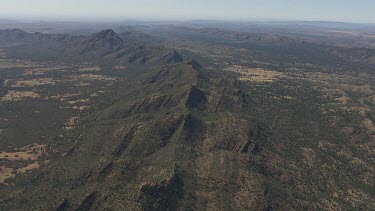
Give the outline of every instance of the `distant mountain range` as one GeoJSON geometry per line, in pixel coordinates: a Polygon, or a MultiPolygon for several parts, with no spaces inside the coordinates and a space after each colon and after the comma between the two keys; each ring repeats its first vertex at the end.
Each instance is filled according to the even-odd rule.
{"type": "MultiPolygon", "coordinates": [[[[52,42],[57,50],[65,57],[63,58],[82,59],[115,60],[120,63],[138,63],[142,64],[149,63],[171,63],[180,62],[183,60],[183,56],[175,50],[153,45],[145,45],[141,42],[136,42],[135,39],[141,40],[148,35],[143,35],[137,38],[141,34],[138,32],[136,37],[132,32],[123,33],[119,35],[111,29],[104,30],[89,36],[73,36],[65,34],[45,34],[37,32],[33,33],[29,33],[18,29],[7,29],[5,30],[0,30],[0,39],[6,41],[10,41],[25,42],[25,45],[29,45],[33,42],[44,42],[42,41],[52,42]]],[[[22,46],[19,47],[18,56],[22,56],[22,46]]],[[[43,48],[39,54],[43,55],[43,48]]]]}

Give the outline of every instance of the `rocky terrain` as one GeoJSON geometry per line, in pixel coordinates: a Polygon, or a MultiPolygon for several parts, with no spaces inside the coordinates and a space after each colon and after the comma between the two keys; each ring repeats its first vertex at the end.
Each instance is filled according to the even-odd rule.
{"type": "Polygon", "coordinates": [[[279,35],[238,32],[225,29],[178,27],[165,26],[159,29],[149,28],[144,31],[117,32],[108,29],[89,35],[29,33],[18,29],[0,30],[0,37],[0,206],[1,210],[261,210],[371,210],[375,208],[375,161],[374,140],[375,84],[373,50],[332,46],[279,35]]]}

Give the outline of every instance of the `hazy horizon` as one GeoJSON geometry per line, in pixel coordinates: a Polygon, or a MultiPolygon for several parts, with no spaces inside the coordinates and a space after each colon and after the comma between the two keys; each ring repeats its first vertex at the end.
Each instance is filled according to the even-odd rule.
{"type": "Polygon", "coordinates": [[[129,19],[144,20],[209,20],[232,21],[325,21],[361,23],[375,23],[375,14],[371,11],[375,6],[375,2],[370,0],[364,0],[360,3],[353,0],[334,0],[330,1],[316,0],[299,1],[299,0],[232,0],[233,1],[221,0],[217,1],[209,0],[203,2],[196,0],[185,1],[177,0],[161,0],[157,1],[147,0],[140,0],[136,2],[131,1],[109,0],[110,1],[67,0],[63,2],[56,0],[39,0],[29,1],[23,0],[5,1],[1,0],[0,18],[5,19],[22,19],[64,21],[116,21],[129,19]]]}

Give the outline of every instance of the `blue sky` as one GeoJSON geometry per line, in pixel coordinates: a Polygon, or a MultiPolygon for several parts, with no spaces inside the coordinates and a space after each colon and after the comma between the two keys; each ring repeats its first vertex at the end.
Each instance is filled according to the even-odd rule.
{"type": "Polygon", "coordinates": [[[201,19],[234,20],[268,19],[275,20],[320,20],[337,21],[358,22],[375,23],[375,0],[103,0],[6,0],[0,0],[0,17],[31,17],[38,18],[71,19],[77,18],[88,19],[113,19],[136,18],[175,19],[201,19]]]}

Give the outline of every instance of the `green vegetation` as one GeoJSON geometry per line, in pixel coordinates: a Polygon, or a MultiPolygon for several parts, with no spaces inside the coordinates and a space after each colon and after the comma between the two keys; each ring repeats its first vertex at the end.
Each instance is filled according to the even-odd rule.
{"type": "MultiPolygon", "coordinates": [[[[0,210],[7,210],[199,210],[304,210],[349,210],[358,209],[371,210],[375,208],[374,112],[375,96],[374,76],[370,74],[373,64],[365,58],[373,56],[371,51],[365,52],[318,44],[302,42],[275,36],[240,34],[207,29],[197,30],[176,27],[151,31],[152,35],[134,36],[107,30],[89,36],[33,35],[16,31],[19,41],[26,43],[15,48],[4,48],[8,58],[0,61],[0,151],[9,153],[26,152],[22,147],[38,144],[46,147],[36,159],[24,160],[13,157],[0,157],[3,182],[0,191],[0,210]],[[344,59],[352,54],[360,58],[351,63],[344,59]]],[[[7,35],[8,31],[0,34],[2,39],[7,35]]]]}

